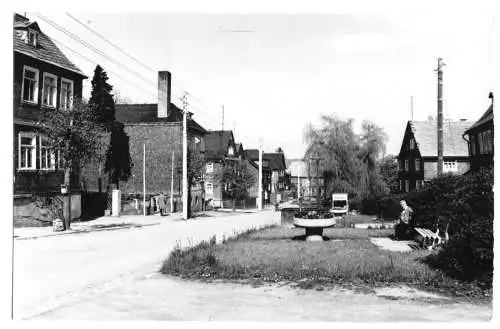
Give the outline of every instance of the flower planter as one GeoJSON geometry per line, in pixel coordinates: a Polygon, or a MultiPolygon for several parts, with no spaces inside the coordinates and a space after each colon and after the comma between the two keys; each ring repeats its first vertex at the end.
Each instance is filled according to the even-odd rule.
{"type": "Polygon", "coordinates": [[[294,217],[293,224],[297,227],[301,228],[305,228],[306,237],[306,241],[323,241],[323,229],[334,226],[336,222],[335,218],[300,218],[294,217]]]}

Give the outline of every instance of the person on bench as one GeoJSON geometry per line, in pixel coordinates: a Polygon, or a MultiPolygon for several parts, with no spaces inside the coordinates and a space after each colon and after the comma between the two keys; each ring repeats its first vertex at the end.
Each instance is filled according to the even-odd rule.
{"type": "Polygon", "coordinates": [[[410,235],[412,227],[413,222],[412,221],[413,212],[412,208],[408,206],[405,200],[401,200],[400,203],[403,210],[400,215],[400,221],[395,227],[395,239],[400,240],[408,239],[410,235]]]}

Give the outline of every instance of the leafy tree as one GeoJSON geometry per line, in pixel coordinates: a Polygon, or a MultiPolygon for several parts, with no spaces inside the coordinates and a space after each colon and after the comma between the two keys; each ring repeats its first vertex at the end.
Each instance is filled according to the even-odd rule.
{"type": "Polygon", "coordinates": [[[216,180],[223,191],[223,195],[228,197],[232,200],[233,208],[233,212],[235,209],[235,204],[236,200],[243,200],[248,196],[248,192],[250,188],[255,182],[257,179],[253,173],[249,170],[246,162],[241,160],[225,160],[222,166],[222,170],[216,175],[215,174],[216,180]]]}
{"type": "Polygon", "coordinates": [[[398,169],[398,165],[396,156],[392,155],[387,155],[380,160],[378,165],[379,175],[381,179],[387,187],[391,194],[398,194],[399,192],[398,169]]]}
{"type": "MultiPolygon", "coordinates": [[[[100,125],[95,125],[95,115],[89,105],[75,98],[72,108],[68,109],[57,108],[51,111],[46,117],[44,121],[43,130],[49,139],[50,143],[49,147],[51,151],[57,154],[64,169],[64,183],[70,191],[71,183],[71,177],[82,165],[91,161],[97,157],[104,144],[104,132],[100,125]]],[[[65,229],[69,229],[71,224],[70,197],[64,206],[68,209],[65,219],[65,229]]]]}
{"type": "Polygon", "coordinates": [[[322,115],[320,127],[307,126],[305,132],[305,139],[308,145],[305,154],[305,160],[316,155],[320,157],[319,170],[323,175],[327,194],[338,192],[348,192],[352,197],[365,198],[370,195],[383,194],[385,192],[383,183],[378,174],[378,159],[385,151],[385,142],[387,138],[381,127],[365,120],[362,125],[362,134],[356,135],[353,130],[353,119],[344,120],[334,115],[322,115]]]}
{"type": "MultiPolygon", "coordinates": [[[[191,194],[193,189],[196,185],[201,183],[204,165],[204,159],[195,145],[196,144],[188,143],[187,161],[188,191],[188,203],[187,208],[188,218],[192,218],[192,210],[191,208],[192,198],[191,194]]],[[[176,162],[177,173],[181,178],[182,176],[183,167],[182,162],[182,155],[176,162]]]]}
{"type": "Polygon", "coordinates": [[[275,152],[278,153],[284,153],[283,149],[280,147],[278,147],[275,152]]]}

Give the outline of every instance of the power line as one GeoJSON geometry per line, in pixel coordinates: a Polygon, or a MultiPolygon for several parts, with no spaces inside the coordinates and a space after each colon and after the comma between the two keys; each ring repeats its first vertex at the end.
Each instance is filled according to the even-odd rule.
{"type": "MultiPolygon", "coordinates": [[[[143,80],[156,87],[156,83],[144,77],[135,71],[127,67],[123,64],[106,55],[105,53],[88,42],[82,39],[63,27],[60,26],[49,18],[44,16],[39,13],[33,13],[38,17],[65,34],[99,55],[143,80]]],[[[139,61],[119,47],[115,45],[97,32],[90,28],[73,16],[68,13],[65,13],[70,17],[111,45],[144,67],[153,72],[155,72],[155,70],[139,61]]],[[[188,93],[192,99],[204,107],[216,111],[211,107],[198,98],[189,93],[188,93]]],[[[64,45],[62,45],[81,57],[97,65],[97,63],[76,52],[72,49],[64,45]]],[[[192,107],[205,114],[211,121],[218,122],[212,118],[209,114],[191,105],[192,107]]],[[[171,84],[182,92],[187,92],[187,90],[173,83],[171,84]]],[[[132,83],[124,78],[109,70],[108,71],[132,85],[132,83]]],[[[141,87],[134,84],[133,85],[147,92],[157,98],[157,96],[141,87]]]]}
{"type": "MultiPolygon", "coordinates": [[[[76,55],[83,59],[88,61],[96,65],[98,65],[96,62],[79,53],[67,46],[61,42],[51,37],[51,39],[59,45],[67,49],[72,52],[76,55]]],[[[118,74],[108,69],[106,70],[111,73],[115,76],[121,79],[127,83],[144,91],[155,97],[158,97],[155,94],[142,87],[141,86],[131,82],[118,74]]]]}
{"type": "Polygon", "coordinates": [[[156,86],[156,83],[152,82],[135,71],[129,68],[123,64],[108,56],[100,50],[84,40],[80,38],[63,27],[62,27],[53,21],[46,17],[38,13],[33,13],[37,16],[52,26],[78,42],[109,61],[122,68],[141,79],[150,84],[156,86]]]}
{"type": "Polygon", "coordinates": [[[93,33],[112,46],[140,65],[156,74],[156,71],[150,67],[144,64],[128,53],[124,50],[113,43],[97,32],[83,23],[75,17],[68,13],[65,14],[74,20],[85,28],[93,33]]]}

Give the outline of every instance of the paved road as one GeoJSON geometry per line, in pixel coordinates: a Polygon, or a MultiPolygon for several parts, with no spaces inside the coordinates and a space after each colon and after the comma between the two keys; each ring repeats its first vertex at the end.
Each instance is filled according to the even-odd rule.
{"type": "Polygon", "coordinates": [[[486,321],[492,317],[492,306],[458,303],[448,298],[405,287],[395,287],[366,293],[337,289],[320,291],[308,290],[272,285],[255,288],[248,285],[229,283],[208,283],[185,281],[159,274],[158,270],[163,260],[179,241],[184,245],[193,244],[216,234],[220,238],[234,234],[238,230],[279,222],[279,213],[269,211],[258,214],[247,214],[214,218],[207,218],[186,222],[167,220],[159,225],[124,230],[67,235],[15,241],[15,318],[50,320],[183,320],[198,321],[221,320],[258,321],[400,321],[486,321]]]}
{"type": "Polygon", "coordinates": [[[53,309],[120,286],[125,280],[157,271],[162,261],[177,244],[186,245],[194,244],[215,235],[220,239],[251,227],[258,227],[279,222],[279,213],[266,211],[259,214],[239,214],[235,216],[213,217],[187,221],[176,221],[167,219],[159,225],[121,230],[64,235],[25,240],[15,240],[14,249],[14,319],[23,319],[33,317],[53,309]]]}

